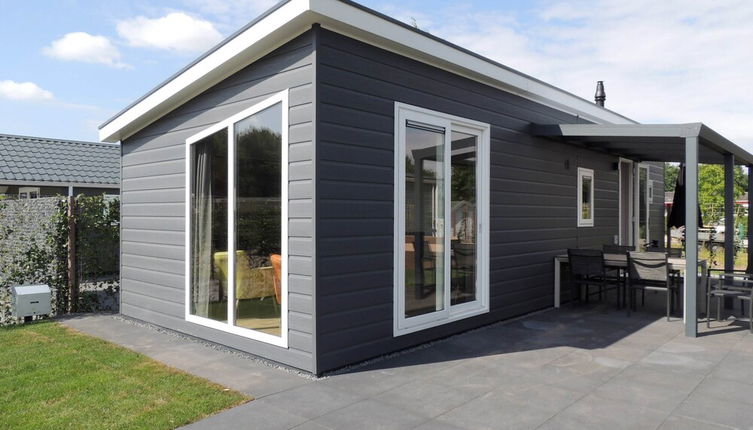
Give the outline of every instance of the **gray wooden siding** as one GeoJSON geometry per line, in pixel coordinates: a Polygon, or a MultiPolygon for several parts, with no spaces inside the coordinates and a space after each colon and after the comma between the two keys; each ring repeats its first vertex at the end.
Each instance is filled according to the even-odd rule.
{"type": "Polygon", "coordinates": [[[618,172],[613,168],[616,157],[528,135],[529,123],[576,122],[575,118],[564,113],[353,40],[323,29],[317,51],[318,94],[317,99],[317,338],[318,373],[477,326],[552,306],[553,296],[553,257],[571,247],[598,247],[613,240],[618,231],[618,172]],[[393,336],[393,140],[395,100],[491,124],[491,162],[490,313],[400,337],[393,336]],[[576,228],[576,186],[578,166],[595,169],[595,228],[576,228]]]}
{"type": "Polygon", "coordinates": [[[311,32],[307,32],[191,100],[122,143],[122,314],[127,315],[261,356],[308,371],[314,371],[313,304],[313,123],[313,48],[311,32]],[[290,89],[289,114],[289,348],[285,349],[184,321],[185,279],[184,249],[185,207],[185,139],[190,136],[286,88],[290,89]]]}

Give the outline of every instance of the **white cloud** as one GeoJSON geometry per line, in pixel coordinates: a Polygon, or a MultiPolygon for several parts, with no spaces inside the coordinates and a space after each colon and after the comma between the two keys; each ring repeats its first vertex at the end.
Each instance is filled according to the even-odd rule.
{"type": "Polygon", "coordinates": [[[184,0],[184,4],[191,10],[195,10],[204,15],[211,16],[214,22],[218,23],[222,29],[229,33],[238,29],[251,21],[268,9],[277,4],[279,0],[184,0]]]}
{"type": "Polygon", "coordinates": [[[10,80],[2,80],[0,83],[0,98],[22,101],[51,101],[55,99],[51,92],[41,88],[33,82],[17,82],[10,80]]]}
{"type": "Polygon", "coordinates": [[[68,61],[77,61],[102,64],[117,68],[124,68],[131,67],[121,61],[121,54],[115,45],[107,38],[103,36],[94,35],[84,32],[74,32],[63,35],[63,37],[54,41],[48,46],[43,48],[43,52],[50,57],[68,61]]]}
{"type": "MultiPolygon", "coordinates": [[[[480,6],[458,3],[444,9],[439,7],[434,10],[428,23],[416,17],[420,27],[438,36],[592,101],[597,79],[606,81],[607,107],[642,122],[704,122],[735,142],[753,150],[753,26],[753,3],[748,0],[731,0],[724,3],[680,0],[600,0],[586,2],[546,0],[536,12],[522,8],[514,10],[481,10],[480,6]]],[[[383,8],[388,14],[400,8],[394,4],[383,8]]],[[[400,17],[407,22],[404,11],[400,17]]]]}
{"type": "Polygon", "coordinates": [[[212,23],[203,19],[195,18],[182,12],[172,12],[162,17],[152,19],[141,16],[131,19],[118,22],[117,27],[118,33],[130,46],[154,48],[182,52],[202,52],[222,40],[222,36],[216,29],[212,23]]]}

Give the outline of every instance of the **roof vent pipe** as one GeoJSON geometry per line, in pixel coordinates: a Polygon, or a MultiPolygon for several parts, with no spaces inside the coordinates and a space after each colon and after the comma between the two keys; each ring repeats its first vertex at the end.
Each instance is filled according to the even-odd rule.
{"type": "Polygon", "coordinates": [[[604,88],[603,81],[597,81],[597,86],[595,96],[595,103],[598,105],[603,107],[605,103],[606,98],[606,94],[604,88]]]}

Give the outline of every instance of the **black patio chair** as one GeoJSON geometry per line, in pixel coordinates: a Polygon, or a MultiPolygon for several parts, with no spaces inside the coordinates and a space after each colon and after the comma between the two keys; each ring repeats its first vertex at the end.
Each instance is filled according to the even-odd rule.
{"type": "MultiPolygon", "coordinates": [[[[751,333],[753,333],[753,275],[741,270],[736,270],[732,272],[727,272],[717,269],[712,269],[708,272],[714,272],[713,277],[710,273],[707,288],[706,316],[707,320],[707,328],[710,328],[710,321],[711,299],[716,297],[717,305],[716,321],[722,321],[722,301],[726,298],[736,298],[740,300],[741,316],[744,317],[745,313],[745,308],[744,306],[747,302],[749,326],[751,333]]],[[[744,321],[747,318],[739,318],[744,321]]]]}
{"type": "Polygon", "coordinates": [[[604,254],[601,250],[578,249],[568,249],[568,256],[571,274],[571,289],[573,293],[573,300],[580,299],[583,287],[585,287],[585,302],[588,303],[590,294],[589,287],[594,286],[598,286],[598,291],[592,294],[598,294],[600,301],[605,292],[614,289],[618,289],[618,308],[620,305],[620,294],[619,290],[621,283],[619,277],[609,276],[604,263],[604,254]]]}
{"type": "Polygon", "coordinates": [[[635,309],[635,294],[636,290],[663,291],[667,294],[666,307],[667,322],[670,320],[670,315],[678,289],[673,283],[670,274],[666,253],[648,252],[638,252],[632,251],[628,252],[627,265],[628,278],[627,283],[627,288],[630,301],[628,308],[628,315],[630,315],[630,311],[635,309]]]}

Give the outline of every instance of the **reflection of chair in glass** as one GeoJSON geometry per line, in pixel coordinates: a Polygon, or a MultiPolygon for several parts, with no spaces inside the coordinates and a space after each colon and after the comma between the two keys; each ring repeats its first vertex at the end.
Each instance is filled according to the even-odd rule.
{"type": "Polygon", "coordinates": [[[277,254],[271,254],[269,258],[273,268],[273,275],[275,297],[278,304],[281,304],[281,255],[277,254]]]}
{"type": "Polygon", "coordinates": [[[459,302],[471,301],[475,299],[475,274],[476,252],[476,245],[472,243],[461,243],[454,241],[451,246],[452,248],[451,260],[452,274],[452,299],[459,302]]]}
{"type": "MultiPolygon", "coordinates": [[[[242,250],[236,250],[235,293],[236,309],[238,304],[239,300],[252,299],[256,298],[261,299],[275,295],[274,280],[274,270],[272,266],[268,266],[255,268],[251,267],[251,261],[246,251],[242,250]]],[[[214,257],[215,269],[223,289],[227,290],[228,252],[215,252],[214,257]]]]}

